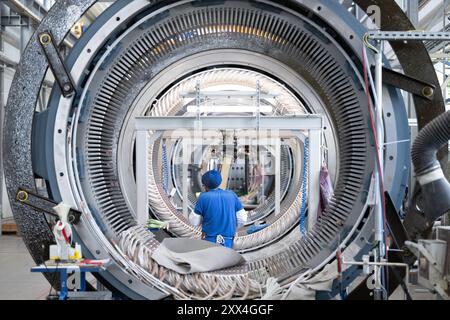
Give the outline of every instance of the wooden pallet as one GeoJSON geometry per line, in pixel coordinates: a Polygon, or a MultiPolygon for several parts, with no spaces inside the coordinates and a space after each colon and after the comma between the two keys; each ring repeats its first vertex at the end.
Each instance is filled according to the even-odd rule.
{"type": "Polygon", "coordinates": [[[1,231],[2,229],[2,234],[17,234],[17,227],[16,223],[12,222],[10,223],[3,223],[2,226],[1,231]]]}

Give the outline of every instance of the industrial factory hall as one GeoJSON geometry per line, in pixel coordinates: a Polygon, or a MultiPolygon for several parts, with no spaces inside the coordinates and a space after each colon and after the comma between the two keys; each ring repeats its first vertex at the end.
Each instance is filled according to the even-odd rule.
{"type": "Polygon", "coordinates": [[[450,299],[450,0],[0,0],[0,300],[24,300],[43,305],[74,303],[56,300],[108,300],[114,304],[142,302],[178,306],[166,312],[195,319],[234,316],[267,318],[288,311],[283,302],[300,309],[301,303],[343,305],[352,301],[383,301],[386,305],[427,300],[437,304],[450,299]]]}

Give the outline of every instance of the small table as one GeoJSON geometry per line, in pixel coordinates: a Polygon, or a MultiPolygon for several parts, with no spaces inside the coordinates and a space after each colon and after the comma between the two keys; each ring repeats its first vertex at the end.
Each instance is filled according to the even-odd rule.
{"type": "Polygon", "coordinates": [[[60,277],[61,289],[59,295],[59,300],[67,300],[69,290],[67,285],[67,281],[69,273],[76,272],[80,272],[80,291],[86,291],[86,272],[100,272],[106,270],[103,265],[91,265],[79,263],[66,263],[54,264],[48,265],[48,263],[37,266],[31,268],[31,272],[49,273],[53,273],[60,272],[60,277]]]}

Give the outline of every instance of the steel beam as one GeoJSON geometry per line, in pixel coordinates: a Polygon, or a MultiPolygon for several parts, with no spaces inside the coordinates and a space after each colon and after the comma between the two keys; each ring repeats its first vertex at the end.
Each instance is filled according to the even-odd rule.
{"type": "MultiPolygon", "coordinates": [[[[186,92],[179,95],[183,98],[199,98],[203,99],[214,98],[247,98],[256,99],[258,96],[258,92],[254,91],[245,92],[235,91],[214,91],[212,92],[205,92],[198,94],[195,92],[186,92]]],[[[275,98],[279,96],[279,94],[271,93],[260,93],[260,99],[271,99],[275,98]]]]}
{"type": "MultiPolygon", "coordinates": [[[[3,65],[8,68],[16,70],[15,69],[17,68],[18,64],[18,63],[12,60],[0,52],[0,65],[3,65]]],[[[46,80],[43,81],[45,87],[52,88],[53,86],[53,82],[46,80]]]]}
{"type": "Polygon", "coordinates": [[[136,174],[137,194],[137,215],[136,220],[140,225],[144,226],[148,219],[148,192],[147,188],[148,184],[148,153],[149,139],[147,131],[138,131],[136,137],[136,174]]]}
{"type": "Polygon", "coordinates": [[[281,212],[281,158],[281,139],[277,138],[279,139],[275,139],[275,193],[275,216],[278,216],[281,212]]]}
{"type": "Polygon", "coordinates": [[[183,204],[182,208],[184,218],[188,218],[189,217],[188,208],[188,193],[189,185],[188,172],[190,160],[191,152],[191,145],[185,140],[187,139],[183,139],[182,148],[182,155],[183,160],[182,167],[182,194],[183,204]]]}
{"type": "Polygon", "coordinates": [[[10,32],[7,32],[4,28],[0,30],[0,33],[2,33],[4,43],[8,43],[12,45],[13,47],[18,48],[20,45],[20,40],[18,36],[14,35],[10,32]]]}
{"type": "MultiPolygon", "coordinates": [[[[0,50],[0,63],[9,68],[15,69],[16,68],[18,63],[12,60],[6,56],[3,52],[3,50],[0,50]]],[[[2,43],[1,47],[3,47],[3,36],[1,32],[0,36],[2,43]]]]}
{"type": "MultiPolygon", "coordinates": [[[[304,116],[282,117],[260,117],[259,128],[263,130],[279,129],[280,130],[322,130],[322,117],[317,115],[308,115],[304,116]]],[[[141,131],[149,130],[164,131],[186,129],[195,129],[197,117],[138,117],[136,120],[136,130],[141,131]]],[[[257,118],[253,117],[210,117],[201,118],[202,126],[202,130],[241,129],[252,129],[257,128],[257,118]]]]}
{"type": "Polygon", "coordinates": [[[382,41],[379,45],[379,52],[375,55],[376,65],[375,72],[376,102],[376,133],[378,145],[378,160],[380,164],[377,173],[377,193],[375,209],[375,240],[380,242],[380,256],[384,257],[385,254],[384,249],[384,235],[383,212],[383,205],[381,192],[379,187],[381,184],[379,179],[384,179],[384,148],[385,138],[384,133],[383,110],[383,52],[384,44],[382,41]]]}
{"type": "Polygon", "coordinates": [[[412,24],[417,28],[418,28],[419,24],[419,0],[408,0],[407,2],[406,0],[407,6],[407,14],[412,24]]]}
{"type": "Polygon", "coordinates": [[[318,210],[320,199],[320,174],[322,163],[322,145],[321,141],[322,137],[322,132],[318,130],[311,130],[309,133],[309,142],[308,185],[308,208],[307,231],[312,230],[315,225],[317,221],[318,214],[318,210]]]}
{"type": "Polygon", "coordinates": [[[371,31],[367,33],[369,34],[369,39],[380,41],[427,41],[425,40],[432,41],[450,41],[450,32],[433,32],[411,31],[371,31]]]}

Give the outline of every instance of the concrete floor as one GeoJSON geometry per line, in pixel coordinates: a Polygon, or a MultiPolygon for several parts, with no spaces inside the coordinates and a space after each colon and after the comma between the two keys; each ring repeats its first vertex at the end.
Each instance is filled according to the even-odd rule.
{"type": "Polygon", "coordinates": [[[0,237],[0,300],[45,300],[51,287],[42,274],[35,273],[31,273],[30,270],[35,264],[20,237],[4,235],[0,237]]]}

